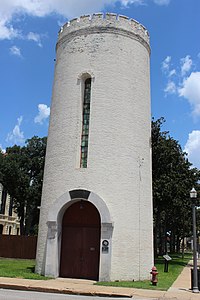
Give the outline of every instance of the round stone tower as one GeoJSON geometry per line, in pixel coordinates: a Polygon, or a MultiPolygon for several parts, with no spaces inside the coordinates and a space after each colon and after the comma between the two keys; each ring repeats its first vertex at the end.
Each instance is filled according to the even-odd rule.
{"type": "Polygon", "coordinates": [[[44,176],[39,229],[36,272],[55,277],[59,276],[100,280],[132,280],[147,279],[153,263],[153,245],[151,151],[150,77],[149,60],[150,56],[149,37],[147,30],[135,20],[109,13],[105,15],[100,13],[80,17],[69,22],[60,30],[57,45],[57,51],[49,131],[44,176]]]}

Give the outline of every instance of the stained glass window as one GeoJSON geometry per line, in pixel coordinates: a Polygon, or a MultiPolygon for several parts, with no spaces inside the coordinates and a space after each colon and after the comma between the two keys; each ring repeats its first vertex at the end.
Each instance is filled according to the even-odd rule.
{"type": "Polygon", "coordinates": [[[89,78],[85,80],[84,87],[83,108],[82,115],[82,126],[81,145],[81,152],[80,167],[83,168],[87,168],[88,149],[89,129],[90,109],[91,88],[91,78],[89,78]]]}

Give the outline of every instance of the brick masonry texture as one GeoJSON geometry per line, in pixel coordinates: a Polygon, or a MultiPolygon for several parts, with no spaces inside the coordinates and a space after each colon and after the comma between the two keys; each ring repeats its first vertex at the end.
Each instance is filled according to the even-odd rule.
{"type": "Polygon", "coordinates": [[[150,137],[151,133],[150,90],[150,81],[149,58],[150,52],[148,32],[142,25],[123,16],[117,16],[113,14],[95,14],[91,16],[83,16],[64,25],[59,34],[57,46],[57,53],[51,110],[44,178],[41,209],[36,271],[44,273],[45,251],[47,236],[47,230],[48,212],[53,203],[66,192],[76,189],[83,189],[91,191],[100,196],[105,202],[110,212],[113,224],[112,246],[110,280],[130,280],[147,279],[153,263],[152,204],[151,153],[150,137]],[[84,169],[79,168],[80,160],[81,125],[82,107],[82,80],[85,74],[90,74],[92,81],[88,161],[88,167],[84,169]]]}

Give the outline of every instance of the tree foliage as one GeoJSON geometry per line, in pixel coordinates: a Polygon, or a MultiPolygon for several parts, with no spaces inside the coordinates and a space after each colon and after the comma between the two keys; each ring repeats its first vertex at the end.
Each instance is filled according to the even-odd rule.
{"type": "Polygon", "coordinates": [[[0,153],[0,181],[14,200],[14,207],[20,219],[20,233],[27,235],[36,233],[36,230],[38,222],[39,214],[38,206],[40,206],[41,195],[44,165],[46,146],[46,137],[42,138],[36,136],[26,141],[26,145],[22,147],[15,145],[6,149],[6,153],[0,153]]]}
{"type": "MultiPolygon", "coordinates": [[[[200,171],[192,167],[185,154],[176,140],[171,137],[168,132],[162,131],[162,126],[165,120],[161,118],[157,120],[152,120],[152,157],[153,191],[154,217],[154,240],[155,250],[159,249],[160,255],[167,251],[167,238],[170,239],[170,250],[174,252],[180,250],[180,241],[191,234],[192,223],[191,202],[189,198],[189,192],[193,186],[200,192],[198,181],[200,178],[200,171]]],[[[17,213],[20,219],[21,230],[21,234],[33,234],[37,232],[37,228],[39,217],[39,213],[38,206],[40,206],[43,174],[46,146],[46,137],[41,138],[35,136],[26,141],[26,145],[22,147],[16,145],[12,147],[7,148],[5,154],[0,153],[0,181],[14,200],[14,205],[17,213]]],[[[200,216],[196,219],[200,221],[200,216]]]]}
{"type": "Polygon", "coordinates": [[[171,137],[168,132],[161,131],[161,128],[164,122],[163,118],[153,121],[152,122],[152,161],[153,183],[154,224],[154,240],[155,250],[159,249],[160,254],[167,251],[166,246],[167,237],[170,241],[171,251],[180,251],[180,241],[184,239],[184,237],[189,236],[191,232],[192,217],[191,208],[191,201],[189,198],[189,192],[193,186],[198,190],[198,181],[200,178],[200,173],[198,169],[192,167],[191,163],[187,159],[186,154],[182,150],[178,142],[171,137]]]}

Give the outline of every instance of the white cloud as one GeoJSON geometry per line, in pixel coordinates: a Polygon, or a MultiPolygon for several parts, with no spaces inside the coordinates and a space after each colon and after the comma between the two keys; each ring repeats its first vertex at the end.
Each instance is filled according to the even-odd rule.
{"type": "Polygon", "coordinates": [[[192,107],[193,111],[193,116],[200,116],[200,72],[192,72],[183,82],[182,87],[178,89],[179,96],[181,96],[187,99],[192,107]]]}
{"type": "Polygon", "coordinates": [[[30,32],[29,32],[27,36],[27,40],[30,40],[36,42],[39,47],[42,47],[41,39],[41,35],[36,33],[30,32]]]}
{"type": "Polygon", "coordinates": [[[200,149],[200,131],[198,130],[193,130],[189,135],[188,139],[185,146],[184,151],[188,153],[188,158],[191,163],[196,167],[200,169],[200,161],[199,157],[200,149]]]}
{"type": "MultiPolygon", "coordinates": [[[[142,5],[149,2],[146,0],[100,0],[96,1],[92,0],[86,0],[82,1],[78,0],[18,0],[1,0],[0,19],[0,39],[11,39],[16,37],[20,37],[21,34],[19,30],[15,28],[13,28],[12,23],[13,18],[17,16],[18,18],[22,15],[26,14],[31,16],[42,17],[49,15],[53,13],[58,14],[66,18],[70,18],[79,16],[83,14],[89,13],[93,13],[97,11],[101,11],[103,9],[108,5],[114,5],[119,1],[123,6],[127,6],[129,4],[142,5]]],[[[159,5],[165,5],[169,4],[170,0],[151,0],[155,3],[159,5]]]]}
{"type": "Polygon", "coordinates": [[[14,144],[21,144],[25,142],[24,133],[22,132],[20,127],[23,120],[23,117],[21,116],[17,119],[17,123],[12,131],[12,132],[9,133],[6,140],[8,142],[12,142],[14,144]]]}
{"type": "Polygon", "coordinates": [[[167,56],[162,63],[162,68],[163,72],[168,72],[169,70],[171,60],[171,56],[167,56]]]}
{"type": "Polygon", "coordinates": [[[193,63],[192,60],[189,55],[185,56],[187,57],[181,58],[180,63],[181,61],[181,75],[183,76],[188,72],[191,70],[192,64],[193,63]]]}
{"type": "Polygon", "coordinates": [[[168,94],[175,94],[177,90],[176,84],[172,81],[169,81],[167,84],[166,88],[164,90],[165,93],[168,94]]]}
{"type": "Polygon", "coordinates": [[[177,87],[175,82],[171,80],[171,77],[177,74],[175,69],[170,70],[171,62],[172,59],[171,56],[167,56],[161,64],[161,69],[164,74],[168,77],[168,81],[164,90],[165,95],[170,94],[175,94],[177,91],[177,87]]]}
{"type": "Polygon", "coordinates": [[[171,66],[173,65],[171,56],[167,56],[161,64],[161,69],[166,77],[166,85],[164,89],[165,96],[170,95],[178,95],[179,97],[183,97],[188,101],[190,105],[193,118],[194,121],[198,121],[200,116],[200,71],[193,71],[191,70],[197,68],[197,63],[193,61],[190,55],[186,55],[185,57],[180,59],[180,63],[177,67],[172,69],[171,66]]]}
{"type": "Polygon", "coordinates": [[[174,75],[176,75],[176,71],[177,70],[173,69],[170,71],[169,72],[168,76],[170,77],[174,75]]]}
{"type": "Polygon", "coordinates": [[[127,6],[130,4],[144,5],[143,4],[145,3],[144,0],[121,0],[122,5],[127,6]]]}
{"type": "MultiPolygon", "coordinates": [[[[15,38],[19,36],[19,34],[18,30],[13,28],[11,24],[10,26],[6,20],[4,21],[5,20],[0,20],[0,40],[7,39],[11,39],[15,38]]],[[[0,16],[1,18],[1,13],[0,16]]]]}
{"type": "Polygon", "coordinates": [[[13,55],[17,56],[22,57],[21,50],[20,48],[14,45],[15,46],[13,46],[8,50],[10,50],[10,54],[13,55]]]}
{"type": "Polygon", "coordinates": [[[3,148],[1,144],[0,145],[0,151],[1,153],[5,153],[6,151],[7,150],[3,148]]]}
{"type": "Polygon", "coordinates": [[[168,5],[169,4],[171,0],[154,0],[154,3],[160,5],[168,5]]]}
{"type": "Polygon", "coordinates": [[[50,113],[50,107],[46,106],[48,105],[43,104],[39,104],[38,107],[38,111],[39,111],[37,116],[34,118],[34,122],[36,123],[43,124],[44,121],[49,117],[50,113]]]}

